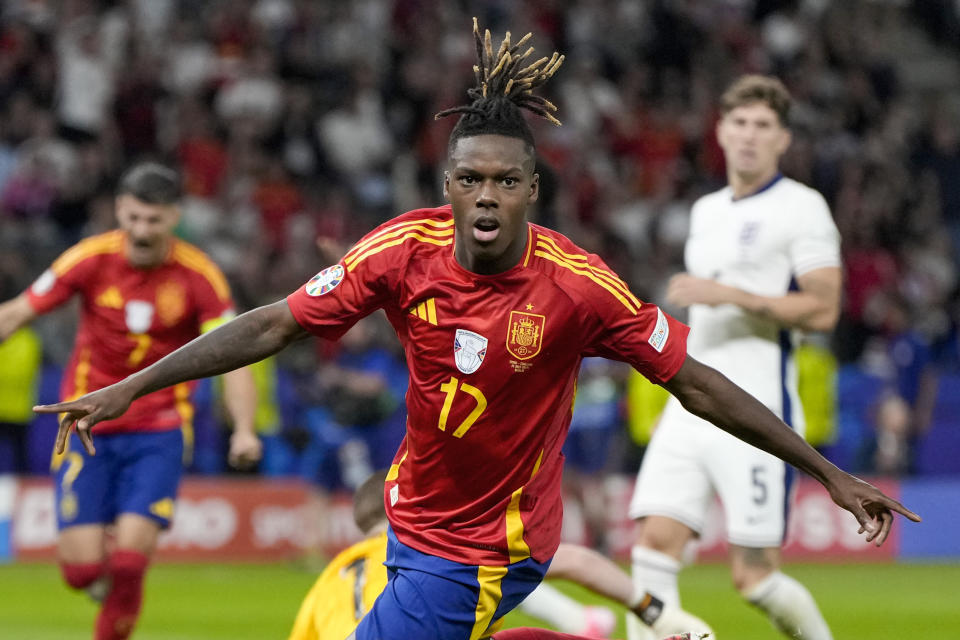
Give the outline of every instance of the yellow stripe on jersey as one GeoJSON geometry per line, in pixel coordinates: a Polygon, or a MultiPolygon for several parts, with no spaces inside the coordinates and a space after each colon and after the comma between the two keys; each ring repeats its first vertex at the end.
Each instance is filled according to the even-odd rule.
{"type": "Polygon", "coordinates": [[[187,383],[179,383],[174,386],[175,404],[175,408],[181,419],[181,429],[184,447],[183,452],[183,463],[186,467],[191,463],[192,459],[194,440],[194,431],[193,426],[194,408],[189,399],[190,390],[187,383]]]}
{"type": "Polygon", "coordinates": [[[437,325],[437,320],[435,300],[434,298],[429,298],[416,306],[410,309],[409,313],[435,326],[437,325]]]}
{"type": "Polygon", "coordinates": [[[344,257],[344,263],[351,261],[367,249],[383,240],[412,229],[418,229],[429,231],[426,227],[434,227],[434,230],[451,232],[454,224],[454,220],[440,221],[426,218],[402,222],[389,226],[359,242],[348,251],[344,257]]]}
{"type": "Polygon", "coordinates": [[[502,580],[506,575],[509,568],[501,566],[482,566],[478,567],[477,579],[480,589],[477,606],[475,612],[475,623],[471,632],[470,640],[477,640],[485,637],[489,626],[494,622],[493,618],[502,598],[502,580]]]}
{"type": "Polygon", "coordinates": [[[570,263],[582,268],[586,268],[616,288],[635,304],[638,309],[641,305],[640,301],[634,296],[627,285],[621,279],[611,272],[594,266],[590,264],[586,256],[582,254],[569,254],[562,250],[555,242],[552,238],[541,234],[538,237],[537,245],[551,252],[558,257],[566,258],[570,263]]]}
{"type": "Polygon", "coordinates": [[[81,262],[93,256],[112,253],[119,253],[123,248],[123,233],[118,230],[91,237],[80,242],[69,249],[53,262],[51,269],[58,277],[68,272],[81,262]]]}
{"type": "Polygon", "coordinates": [[[230,290],[226,279],[219,268],[208,256],[198,249],[181,241],[176,241],[172,251],[172,259],[183,266],[198,273],[208,281],[218,298],[222,301],[230,301],[230,290]]]}
{"type": "Polygon", "coordinates": [[[638,307],[634,306],[632,302],[626,298],[618,291],[610,285],[596,276],[592,272],[580,269],[565,260],[545,251],[536,251],[535,255],[551,261],[579,275],[585,276],[609,292],[615,297],[635,316],[638,312],[638,307]]]}
{"type": "MultiPolygon", "coordinates": [[[[525,485],[514,491],[507,509],[505,518],[506,524],[506,540],[511,564],[525,559],[530,556],[529,547],[523,538],[524,532],[524,525],[520,513],[519,503],[525,485]]],[[[539,471],[542,461],[544,452],[542,448],[530,477],[531,481],[539,471]]]]}
{"type": "MultiPolygon", "coordinates": [[[[89,382],[88,378],[91,365],[90,348],[83,348],[80,353],[77,365],[74,372],[74,392],[64,399],[64,401],[72,401],[86,394],[88,389],[89,382]]],[[[58,454],[55,450],[53,453],[50,467],[52,472],[56,472],[62,464],[64,459],[69,452],[69,439],[68,437],[63,454],[58,454]]],[[[66,414],[62,413],[58,415],[58,420],[63,418],[66,414]]]]}
{"type": "Polygon", "coordinates": [[[523,262],[524,267],[528,266],[531,255],[532,255],[534,242],[533,241],[533,227],[528,224],[528,234],[527,247],[525,255],[523,262]]]}
{"type": "Polygon", "coordinates": [[[426,302],[427,320],[429,323],[436,326],[437,324],[437,315],[436,311],[435,298],[429,298],[426,302]]]}
{"type": "Polygon", "coordinates": [[[389,237],[393,237],[400,233],[404,234],[398,238],[380,243],[373,246],[361,253],[344,260],[348,272],[352,272],[363,260],[388,248],[401,244],[410,238],[426,243],[442,246],[453,244],[454,233],[452,229],[440,232],[420,227],[413,227],[414,230],[403,229],[390,234],[389,237]],[[423,231],[434,237],[422,236],[418,231],[423,231]]]}
{"type": "Polygon", "coordinates": [[[395,464],[392,464],[385,479],[386,482],[395,481],[398,477],[400,467],[405,460],[408,454],[408,449],[402,456],[399,462],[395,464]]]}
{"type": "Polygon", "coordinates": [[[89,381],[88,378],[91,365],[91,356],[89,348],[84,348],[81,352],[74,374],[74,399],[87,393],[89,381]]]}
{"type": "Polygon", "coordinates": [[[544,451],[542,448],[541,451],[536,462],[533,470],[531,474],[531,481],[539,471],[542,463],[544,451]]]}

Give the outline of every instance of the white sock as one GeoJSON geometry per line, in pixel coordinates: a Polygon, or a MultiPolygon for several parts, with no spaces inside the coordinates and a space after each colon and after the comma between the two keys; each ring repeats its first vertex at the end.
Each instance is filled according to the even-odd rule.
{"type": "Polygon", "coordinates": [[[801,638],[805,640],[832,640],[832,635],[828,626],[809,591],[799,582],[777,570],[744,595],[749,602],[767,613],[775,627],[791,638],[801,638]]]}
{"type": "Polygon", "coordinates": [[[525,613],[548,623],[563,633],[577,633],[586,626],[587,619],[584,605],[574,600],[547,583],[543,582],[522,601],[519,608],[525,613]]]}
{"type": "MultiPolygon", "coordinates": [[[[677,576],[682,564],[669,555],[638,545],[633,545],[631,553],[631,572],[635,595],[649,592],[662,600],[665,604],[680,607],[680,600],[677,576]]],[[[626,618],[627,636],[628,640],[652,640],[656,638],[654,632],[634,615],[628,612],[626,618]]]]}
{"type": "Polygon", "coordinates": [[[631,552],[632,564],[632,576],[635,593],[649,592],[662,600],[666,604],[681,607],[677,576],[682,564],[679,561],[668,555],[643,546],[634,545],[631,552]]]}

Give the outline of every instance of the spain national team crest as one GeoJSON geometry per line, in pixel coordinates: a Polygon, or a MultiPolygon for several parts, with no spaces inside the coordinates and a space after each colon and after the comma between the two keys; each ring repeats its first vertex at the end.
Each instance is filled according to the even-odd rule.
{"type": "Polygon", "coordinates": [[[485,358],[488,342],[487,338],[469,330],[457,329],[455,334],[454,349],[455,360],[458,369],[465,374],[475,373],[485,358]]]}
{"type": "Polygon", "coordinates": [[[537,355],[541,349],[545,324],[545,316],[521,311],[511,311],[509,321],[506,346],[509,353],[518,360],[527,360],[537,355]]]}
{"type": "Polygon", "coordinates": [[[167,281],[158,286],[156,293],[156,305],[157,313],[162,323],[166,326],[170,327],[177,323],[183,316],[186,311],[186,292],[184,287],[179,282],[173,281],[167,281]]]}
{"type": "Polygon", "coordinates": [[[344,267],[340,264],[335,264],[323,270],[313,277],[306,285],[306,293],[311,296],[321,296],[331,291],[339,285],[344,277],[344,267]]]}

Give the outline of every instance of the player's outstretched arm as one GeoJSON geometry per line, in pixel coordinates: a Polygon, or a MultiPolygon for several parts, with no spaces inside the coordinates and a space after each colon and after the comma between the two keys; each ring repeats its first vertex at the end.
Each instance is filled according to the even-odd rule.
{"type": "Polygon", "coordinates": [[[32,321],[37,315],[33,308],[30,304],[25,293],[18,296],[1,304],[0,305],[0,344],[7,339],[18,329],[32,321]]]}
{"type": "Polygon", "coordinates": [[[97,422],[117,417],[126,411],[132,401],[144,395],[180,382],[224,373],[255,362],[279,351],[291,342],[306,333],[294,318],[285,300],[255,309],[192,341],[148,367],[114,384],[69,402],[38,406],[33,409],[39,413],[65,413],[61,419],[56,446],[57,453],[62,453],[71,426],[75,423],[78,435],[89,453],[94,453],[90,430],[97,422]]]}
{"type": "Polygon", "coordinates": [[[844,472],[828,461],[761,403],[717,371],[688,356],[676,375],[664,385],[682,404],[688,411],[712,423],[736,437],[778,457],[811,475],[825,486],[834,501],[856,517],[868,541],[874,541],[878,547],[887,538],[892,522],[892,512],[896,511],[914,521],[920,521],[920,517],[871,485],[844,472]]]}

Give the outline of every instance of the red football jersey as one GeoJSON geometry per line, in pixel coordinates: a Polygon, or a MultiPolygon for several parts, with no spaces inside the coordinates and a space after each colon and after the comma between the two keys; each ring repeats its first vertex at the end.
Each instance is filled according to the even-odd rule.
{"type": "Polygon", "coordinates": [[[505,565],[531,556],[540,563],[552,557],[560,540],[562,445],[570,423],[579,364],[586,355],[627,361],[656,383],[669,380],[685,361],[687,328],[652,305],[641,303],[598,257],[586,253],[560,234],[530,223],[525,255],[517,267],[493,276],[477,275],[459,266],[454,256],[454,223],[450,206],[409,212],[377,228],[352,248],[341,262],[322,271],[287,299],[296,320],[313,334],[336,340],[360,317],[383,307],[404,346],[410,376],[407,433],[388,476],[385,494],[389,520],[399,540],[420,551],[471,565],[505,565]]]}
{"type": "MultiPolygon", "coordinates": [[[[46,312],[70,299],[75,294],[81,294],[81,316],[73,352],[61,385],[63,399],[73,398],[116,382],[149,365],[188,342],[219,321],[233,316],[233,307],[228,284],[218,267],[201,251],[188,243],[174,239],[165,262],[155,268],[143,269],[132,266],[124,255],[125,233],[118,230],[85,239],[65,252],[27,290],[28,301],[38,313],[46,312]]],[[[97,433],[164,430],[190,424],[192,417],[188,383],[183,383],[147,395],[133,402],[128,411],[117,419],[99,423],[94,427],[97,433]]]]}

